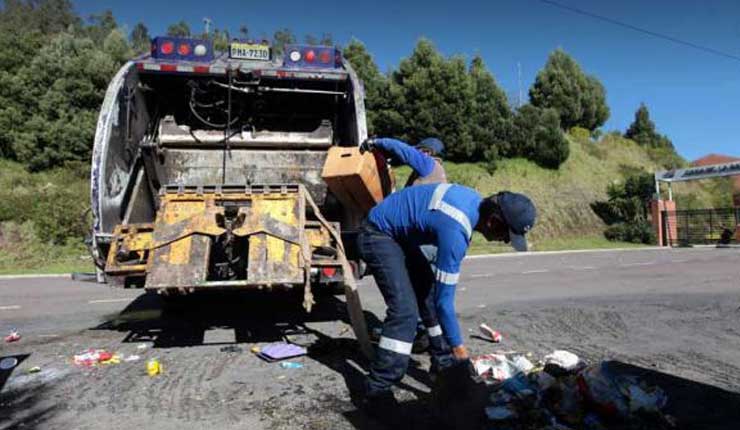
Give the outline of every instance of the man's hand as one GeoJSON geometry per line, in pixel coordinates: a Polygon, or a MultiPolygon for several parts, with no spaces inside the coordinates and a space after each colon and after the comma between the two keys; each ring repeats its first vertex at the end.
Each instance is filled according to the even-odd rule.
{"type": "Polygon", "coordinates": [[[460,346],[453,347],[452,350],[452,354],[456,360],[461,361],[468,360],[469,358],[469,354],[465,346],[463,345],[458,345],[460,346]]]}
{"type": "Polygon", "coordinates": [[[371,137],[364,140],[361,144],[359,148],[361,154],[363,154],[368,151],[373,151],[375,148],[376,138],[371,137]]]}

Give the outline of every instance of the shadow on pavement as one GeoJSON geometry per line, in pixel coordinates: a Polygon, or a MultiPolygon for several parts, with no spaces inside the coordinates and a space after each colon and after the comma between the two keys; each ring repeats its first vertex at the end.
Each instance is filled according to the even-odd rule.
{"type": "Polygon", "coordinates": [[[608,366],[618,374],[635,375],[649,383],[660,387],[668,394],[668,402],[665,412],[677,418],[679,429],[734,430],[740,426],[740,393],[731,392],[706,384],[645,368],[617,361],[609,361],[608,366]]]}
{"type": "Polygon", "coordinates": [[[305,323],[341,320],[348,323],[349,319],[343,302],[332,296],[318,298],[311,314],[302,309],[302,295],[290,292],[251,292],[207,292],[166,299],[156,294],[144,293],[131,302],[122,312],[107,316],[94,330],[113,330],[127,333],[124,342],[152,341],[155,348],[181,347],[254,342],[269,342],[285,340],[287,336],[305,331],[305,323]],[[217,329],[234,330],[234,338],[206,341],[206,332],[217,329]]]}
{"type": "MultiPolygon", "coordinates": [[[[368,364],[351,332],[345,303],[334,296],[317,297],[312,313],[306,313],[302,307],[303,294],[287,292],[266,292],[251,291],[239,293],[223,292],[196,294],[166,301],[159,295],[145,293],[136,298],[121,312],[107,316],[94,330],[111,330],[126,333],[123,342],[153,342],[153,348],[188,347],[206,345],[273,342],[285,340],[307,347],[308,357],[332,370],[343,378],[353,404],[359,406],[368,364]],[[343,321],[346,325],[342,333],[326,334],[307,326],[307,323],[343,321]],[[215,329],[233,330],[234,338],[222,341],[206,341],[206,332],[215,329]],[[311,339],[303,345],[302,339],[311,339]]],[[[402,382],[398,387],[412,394],[416,398],[402,403],[402,413],[412,429],[425,429],[430,427],[427,393],[402,382]]],[[[341,412],[356,429],[380,429],[388,427],[371,419],[358,408],[349,412],[341,412]]],[[[419,362],[412,360],[407,375],[428,386],[431,384],[426,370],[421,369],[419,362]]],[[[381,326],[381,320],[371,312],[364,311],[369,330],[381,326]]]]}
{"type": "Polygon", "coordinates": [[[19,363],[12,369],[0,370],[0,429],[41,429],[46,428],[46,424],[57,408],[49,399],[48,391],[50,387],[44,383],[27,383],[9,387],[5,390],[5,385],[13,372],[19,372],[21,363],[31,355],[29,354],[17,354],[19,355],[2,356],[0,359],[15,357],[19,363]]]}

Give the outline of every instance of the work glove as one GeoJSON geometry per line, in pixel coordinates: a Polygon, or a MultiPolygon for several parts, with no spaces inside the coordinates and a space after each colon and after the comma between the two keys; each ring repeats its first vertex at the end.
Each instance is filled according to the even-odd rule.
{"type": "Polygon", "coordinates": [[[361,144],[359,148],[361,154],[363,154],[368,151],[372,151],[376,148],[376,144],[377,138],[373,137],[372,137],[365,139],[361,144]]]}
{"type": "Polygon", "coordinates": [[[476,373],[472,361],[467,360],[456,360],[455,364],[444,369],[439,372],[432,394],[432,401],[433,411],[437,411],[439,420],[446,426],[452,429],[458,429],[481,428],[482,413],[488,400],[488,393],[486,385],[476,373]]]}

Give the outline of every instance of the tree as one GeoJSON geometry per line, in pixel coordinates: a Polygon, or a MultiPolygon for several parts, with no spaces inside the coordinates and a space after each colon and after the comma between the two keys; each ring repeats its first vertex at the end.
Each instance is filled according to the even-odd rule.
{"type": "Polygon", "coordinates": [[[136,54],[140,54],[150,51],[151,39],[149,35],[148,28],[142,22],[138,22],[134,27],[130,34],[129,38],[133,49],[136,54]]]}
{"type": "Polygon", "coordinates": [[[171,25],[167,29],[167,35],[174,37],[190,37],[191,31],[188,23],[182,20],[177,23],[171,25]]]}
{"type": "Polygon", "coordinates": [[[538,74],[534,83],[529,92],[532,105],[542,108],[554,108],[559,112],[561,125],[566,130],[576,126],[582,127],[592,131],[604,124],[609,116],[609,109],[606,103],[605,88],[595,77],[586,75],[574,59],[563,51],[559,49],[551,53],[544,68],[538,74]]]}
{"type": "Polygon", "coordinates": [[[0,86],[0,97],[9,95],[18,99],[12,109],[3,113],[11,118],[16,117],[20,121],[10,131],[10,140],[15,157],[33,171],[62,165],[69,161],[89,161],[98,113],[109,80],[119,68],[125,56],[126,40],[120,32],[112,31],[101,46],[88,38],[62,33],[49,40],[26,65],[20,68],[12,81],[17,92],[8,94],[0,86]]]}
{"type": "Polygon", "coordinates": [[[674,147],[667,137],[659,135],[656,130],[654,122],[650,119],[650,115],[647,106],[642,102],[635,114],[635,118],[625,133],[624,137],[631,139],[643,146],[652,147],[674,147]]]}
{"type": "Polygon", "coordinates": [[[222,30],[216,28],[209,37],[206,37],[207,40],[209,38],[213,40],[214,50],[223,52],[227,50],[230,42],[230,38],[228,30],[222,30]]]}
{"type": "Polygon", "coordinates": [[[484,156],[491,166],[500,156],[510,150],[507,140],[510,132],[512,112],[509,107],[506,95],[497,85],[493,76],[487,68],[480,56],[475,56],[472,61],[469,72],[474,94],[472,114],[470,120],[471,135],[475,145],[474,158],[484,156]]]}
{"type": "Polygon", "coordinates": [[[473,108],[473,86],[467,72],[465,61],[460,57],[444,58],[428,40],[422,38],[417,44],[411,56],[401,61],[397,70],[392,73],[389,88],[389,98],[390,108],[387,113],[378,117],[377,130],[396,136],[410,142],[416,142],[428,136],[435,136],[444,141],[449,158],[454,160],[469,161],[476,154],[476,149],[469,126],[473,108]]]}
{"type": "Polygon", "coordinates": [[[241,24],[239,27],[239,36],[243,39],[248,39],[249,37],[249,29],[247,25],[245,24],[241,24]]]}
{"type": "Polygon", "coordinates": [[[334,44],[332,35],[329,33],[322,33],[320,38],[312,34],[306,34],[304,37],[304,42],[309,45],[332,46],[334,44]]]}
{"type": "Polygon", "coordinates": [[[304,37],[304,42],[308,45],[319,45],[319,39],[315,36],[311,34],[306,34],[304,37]]]}
{"type": "Polygon", "coordinates": [[[319,44],[323,46],[333,46],[334,42],[332,34],[324,32],[321,37],[319,44]]]}
{"type": "Polygon", "coordinates": [[[511,148],[507,156],[516,157],[523,157],[531,160],[545,168],[557,169],[569,156],[569,144],[562,131],[560,125],[559,113],[553,109],[542,109],[527,103],[516,112],[511,129],[510,140],[511,148]]]}
{"type": "Polygon", "coordinates": [[[95,43],[102,43],[105,38],[118,26],[111,10],[107,10],[100,14],[92,15],[89,18],[90,25],[86,29],[86,33],[95,43]]]}
{"type": "Polygon", "coordinates": [[[386,77],[380,73],[377,66],[372,57],[362,43],[353,38],[343,50],[343,56],[351,65],[364,85],[365,93],[365,103],[368,129],[368,133],[372,135],[377,133],[376,126],[378,121],[377,117],[383,115],[388,108],[389,103],[388,96],[388,81],[386,77]]]}
{"type": "Polygon", "coordinates": [[[672,168],[679,167],[685,164],[685,161],[677,154],[671,141],[667,136],[659,134],[654,123],[651,119],[647,106],[643,102],[635,113],[635,118],[633,122],[625,132],[624,137],[633,140],[647,149],[648,153],[654,161],[659,162],[664,168],[672,168]]]}
{"type": "Polygon", "coordinates": [[[283,54],[284,49],[285,45],[296,44],[296,38],[290,29],[286,28],[277,30],[274,34],[273,39],[272,47],[275,56],[279,56],[283,54]]]}
{"type": "Polygon", "coordinates": [[[29,33],[37,31],[46,36],[69,30],[78,30],[81,26],[81,20],[75,13],[71,1],[67,0],[4,0],[4,6],[0,12],[0,27],[22,33],[29,33]]]}

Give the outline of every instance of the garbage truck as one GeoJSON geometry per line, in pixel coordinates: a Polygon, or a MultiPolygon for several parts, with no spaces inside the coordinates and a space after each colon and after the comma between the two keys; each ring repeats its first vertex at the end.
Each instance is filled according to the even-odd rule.
{"type": "Polygon", "coordinates": [[[174,37],[152,38],[151,51],[126,63],[110,82],[101,108],[94,143],[91,176],[92,224],[91,249],[97,268],[97,281],[125,288],[141,288],[167,296],[185,295],[205,290],[303,289],[305,309],[310,312],[317,291],[345,290],[356,333],[364,331],[354,279],[362,267],[352,251],[355,232],[366,211],[391,191],[394,181],[385,161],[370,153],[361,154],[357,148],[367,135],[363,85],[338,48],[326,46],[286,45],[280,54],[266,41],[233,40],[225,52],[216,52],[211,40],[174,37]]]}

